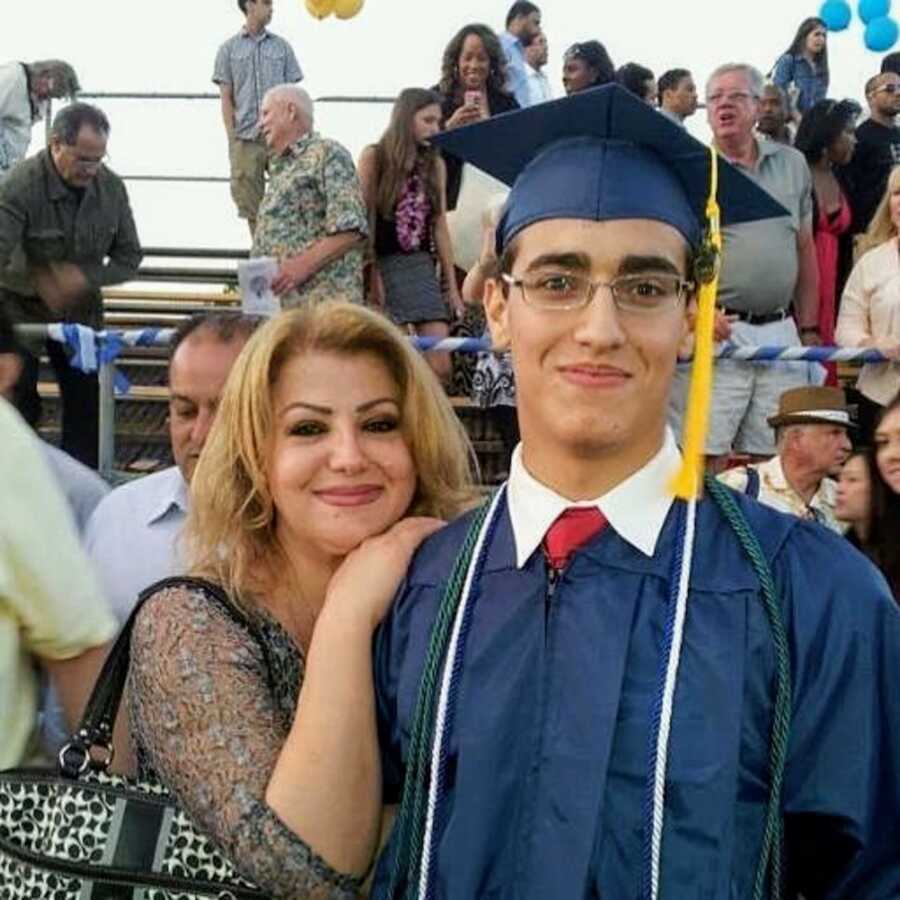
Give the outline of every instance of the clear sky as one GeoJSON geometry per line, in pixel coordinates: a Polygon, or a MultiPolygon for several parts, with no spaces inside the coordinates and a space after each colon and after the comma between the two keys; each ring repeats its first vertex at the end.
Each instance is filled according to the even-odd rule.
{"type": "MultiPolygon", "coordinates": [[[[60,57],[74,64],[85,91],[200,92],[215,90],[210,81],[214,56],[220,43],[242,25],[236,0],[80,0],[32,0],[4,5],[0,60],[60,57]]],[[[547,70],[556,95],[561,95],[561,54],[574,40],[603,40],[616,64],[637,60],[659,73],[675,65],[690,68],[701,82],[718,63],[735,60],[752,62],[765,73],[789,43],[801,19],[817,13],[818,5],[801,0],[756,0],[750,5],[730,0],[546,0],[541,4],[551,52],[547,70]]],[[[467,22],[482,21],[501,30],[508,3],[482,0],[368,0],[355,20],[313,20],[300,0],[277,0],[271,29],[292,42],[312,95],[392,95],[407,85],[429,86],[438,80],[442,50],[454,31],[467,22]]],[[[99,101],[111,118],[110,166],[121,174],[227,174],[227,149],[217,103],[210,101],[106,101],[99,101]]],[[[234,216],[226,184],[172,185],[135,183],[129,186],[143,243],[150,245],[239,247],[247,243],[245,227],[234,216]]],[[[879,68],[880,56],[863,48],[862,27],[856,17],[848,31],[830,35],[831,96],[861,99],[863,82],[879,68]]],[[[386,122],[389,106],[348,106],[322,103],[316,108],[318,130],[343,142],[356,157],[365,144],[378,138],[386,122]]],[[[702,110],[689,122],[692,133],[708,138],[702,110]]],[[[36,127],[32,151],[43,141],[43,130],[36,127]]]]}

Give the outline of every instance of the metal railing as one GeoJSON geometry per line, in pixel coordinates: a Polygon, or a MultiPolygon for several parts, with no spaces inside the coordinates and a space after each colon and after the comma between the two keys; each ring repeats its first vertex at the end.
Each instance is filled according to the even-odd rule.
{"type": "MultiPolygon", "coordinates": [[[[141,265],[133,281],[203,284],[222,284],[227,291],[220,296],[206,293],[176,292],[154,292],[152,298],[145,294],[125,289],[108,289],[103,292],[106,300],[132,302],[131,314],[145,305],[165,303],[166,309],[152,308],[152,312],[170,322],[188,314],[224,304],[234,305],[238,300],[234,291],[237,282],[237,268],[209,268],[186,266],[141,265]]],[[[97,366],[99,381],[99,472],[107,478],[112,474],[115,449],[115,407],[117,371],[114,359],[97,366]]],[[[154,101],[218,101],[221,95],[213,92],[118,92],[88,91],[79,93],[79,99],[91,101],[102,100],[154,101]]],[[[192,260],[241,260],[249,257],[248,249],[143,247],[144,257],[192,260]]],[[[124,180],[138,182],[212,183],[229,183],[229,177],[212,175],[119,174],[124,180]]],[[[396,97],[327,95],[315,98],[315,103],[336,104],[393,104],[396,97]]],[[[43,341],[50,336],[51,325],[17,325],[17,331],[24,337],[43,341]]],[[[45,111],[45,137],[48,144],[54,111],[51,100],[45,111]]]]}
{"type": "MultiPolygon", "coordinates": [[[[99,471],[104,478],[112,476],[115,454],[115,408],[117,375],[116,352],[102,352],[114,342],[118,348],[135,347],[168,346],[174,333],[174,328],[154,328],[95,332],[78,325],[78,339],[90,337],[90,352],[79,351],[83,371],[98,371],[100,400],[98,445],[99,451],[99,471]],[[87,358],[93,356],[93,364],[87,358]]],[[[758,347],[726,344],[716,347],[716,358],[770,363],[775,362],[848,362],[869,363],[886,361],[886,357],[875,349],[828,347],[758,347]]],[[[422,352],[434,351],[472,353],[486,352],[492,349],[489,341],[475,338],[436,338],[410,337],[411,342],[422,352]]],[[[63,335],[63,325],[17,325],[17,332],[24,337],[70,341],[73,334],[63,335]]]]}
{"type": "MultiPolygon", "coordinates": [[[[110,99],[114,100],[217,101],[220,97],[219,93],[207,92],[192,93],[188,92],[79,92],[78,100],[97,100],[110,99]]],[[[205,175],[165,175],[143,174],[119,174],[125,181],[142,182],[193,183],[228,183],[231,179],[227,176],[205,175]]],[[[314,103],[353,104],[394,104],[396,97],[370,96],[325,95],[314,99],[314,103]]],[[[46,135],[49,140],[52,117],[51,107],[48,103],[45,120],[46,135]]]]}

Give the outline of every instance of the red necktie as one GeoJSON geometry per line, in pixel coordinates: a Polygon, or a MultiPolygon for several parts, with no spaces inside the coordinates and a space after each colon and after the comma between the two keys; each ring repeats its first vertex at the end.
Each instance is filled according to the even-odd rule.
{"type": "Polygon", "coordinates": [[[543,546],[545,555],[552,568],[559,570],[564,568],[573,552],[605,528],[607,520],[597,507],[571,507],[563,511],[550,527],[544,539],[543,546]]]}

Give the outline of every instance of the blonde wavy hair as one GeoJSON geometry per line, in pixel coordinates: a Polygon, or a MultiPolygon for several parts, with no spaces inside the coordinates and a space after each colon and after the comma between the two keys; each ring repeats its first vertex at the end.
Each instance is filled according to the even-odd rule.
{"type": "Polygon", "coordinates": [[[267,458],[274,427],[273,393],[284,365],[301,353],[322,352],[351,356],[372,354],[384,363],[400,391],[401,428],[417,471],[417,488],[408,514],[452,519],[473,502],[474,455],[464,430],[435,376],[405,336],[381,315],[354,304],[336,301],[312,307],[293,309],[274,318],[252,335],[230,373],[214,422],[191,482],[192,507],[183,533],[190,570],[222,585],[235,600],[280,580],[274,573],[290,570],[275,534],[276,511],[268,481],[267,458]]]}
{"type": "Polygon", "coordinates": [[[864,235],[858,240],[856,248],[856,259],[860,258],[863,254],[898,236],[897,229],[891,220],[890,207],[890,200],[892,192],[900,188],[900,166],[896,166],[891,169],[888,177],[885,192],[876,210],[864,235]]]}

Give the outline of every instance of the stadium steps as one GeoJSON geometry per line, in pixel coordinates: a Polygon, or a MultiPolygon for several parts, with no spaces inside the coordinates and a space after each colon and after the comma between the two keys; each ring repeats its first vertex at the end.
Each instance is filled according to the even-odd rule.
{"type": "MultiPolygon", "coordinates": [[[[131,384],[128,395],[116,397],[116,470],[134,474],[152,471],[172,464],[167,431],[168,391],[166,384],[167,353],[165,348],[127,348],[118,359],[118,367],[131,384]]],[[[189,315],[214,309],[235,308],[239,302],[233,292],[211,293],[192,290],[159,292],[154,288],[127,291],[113,290],[104,293],[105,319],[109,327],[125,329],[156,327],[175,327],[189,315]]],[[[451,397],[451,402],[468,433],[478,457],[482,482],[486,485],[498,483],[506,476],[502,442],[489,417],[466,397],[451,397]]],[[[59,441],[60,421],[59,390],[47,363],[43,359],[39,387],[43,405],[40,430],[44,437],[55,443],[59,441]]]]}

